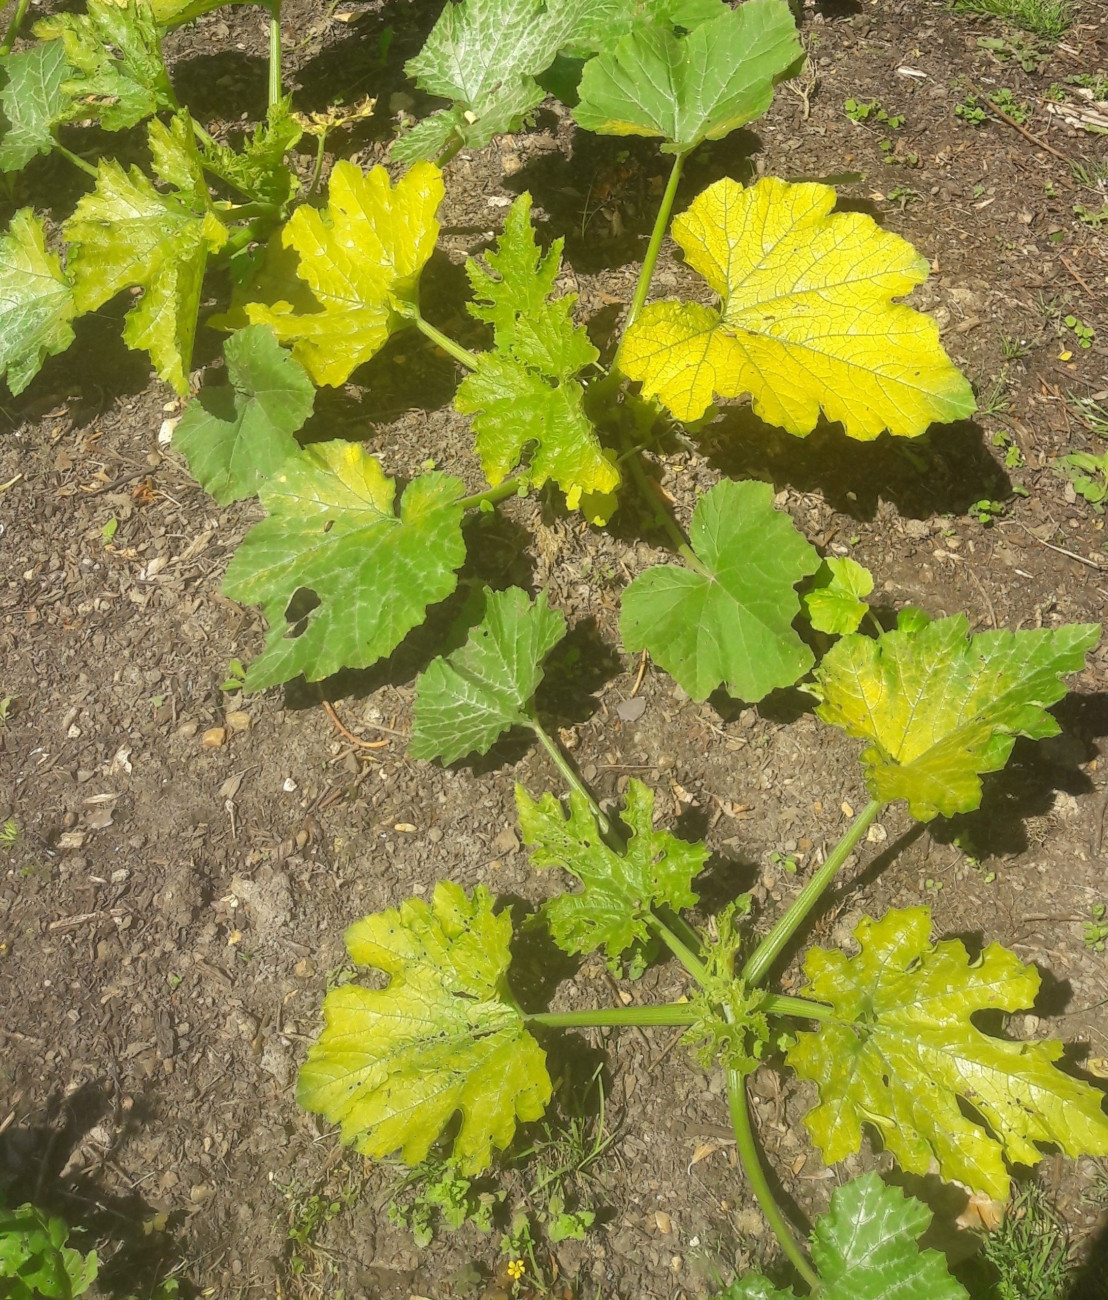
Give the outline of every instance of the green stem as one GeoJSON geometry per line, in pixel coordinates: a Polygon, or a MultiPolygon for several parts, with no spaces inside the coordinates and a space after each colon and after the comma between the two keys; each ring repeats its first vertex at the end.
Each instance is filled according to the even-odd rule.
{"type": "Polygon", "coordinates": [[[268,104],[272,107],[279,103],[282,97],[282,38],[280,22],[281,0],[270,0],[270,30],[268,104]]]}
{"type": "MultiPolygon", "coordinates": [[[[683,167],[685,154],[680,153],[675,156],[668,183],[663,195],[634,294],[623,329],[620,347],[627,331],[637,318],[644,306],[663,240],[667,229],[683,167]]],[[[618,349],[615,363],[618,364],[618,349]]]]}
{"type": "Polygon", "coordinates": [[[98,177],[98,170],[84,159],[55,140],[54,149],[74,165],[94,179],[98,177]]]}
{"type": "Polygon", "coordinates": [[[500,501],[519,493],[520,488],[529,485],[530,481],[528,475],[520,474],[507,479],[497,486],[463,498],[457,503],[465,510],[478,509],[486,505],[495,505],[500,501]]]}
{"type": "Polygon", "coordinates": [[[615,851],[623,852],[624,848],[612,824],[591,793],[582,781],[560,748],[532,713],[527,720],[537,737],[571,790],[579,795],[586,803],[606,840],[615,851]]]}
{"type": "Polygon", "coordinates": [[[455,129],[449,142],[434,162],[441,171],[452,160],[465,144],[464,137],[455,129]]]}
{"type": "Polygon", "coordinates": [[[880,637],[884,635],[885,630],[877,618],[871,606],[867,611],[866,617],[874,631],[876,637],[880,637]]]}
{"type": "Polygon", "coordinates": [[[479,364],[477,356],[460,345],[425,320],[416,308],[411,318],[418,329],[467,369],[476,370],[479,364]]]}
{"type": "Polygon", "coordinates": [[[832,1010],[829,1006],[803,998],[784,995],[769,995],[762,1001],[760,1009],[767,1014],[826,1021],[832,1018],[832,1010]]]}
{"type": "Polygon", "coordinates": [[[675,549],[681,556],[689,567],[703,576],[712,576],[693,551],[684,533],[671,514],[666,510],[655,491],[643,466],[640,454],[628,457],[627,461],[633,477],[643,499],[650,509],[657,523],[666,533],[675,549]]]}
{"type": "Polygon", "coordinates": [[[310,183],[305,196],[305,201],[310,201],[317,191],[321,178],[325,157],[325,147],[327,134],[326,130],[322,130],[317,138],[316,154],[310,183]]]}
{"type": "Polygon", "coordinates": [[[744,1077],[738,1070],[728,1070],[727,1087],[731,1121],[735,1134],[738,1154],[748,1181],[764,1215],[786,1255],[814,1293],[820,1290],[820,1281],[796,1239],[770,1188],[759,1154],[752,1129],[744,1077]]]}
{"type": "Polygon", "coordinates": [[[756,986],[761,983],[781,950],[804,921],[837,872],[875,819],[879,816],[885,806],[883,802],[872,799],[859,814],[822,865],[806,884],[796,899],[751,956],[743,968],[741,978],[750,985],[756,986]]]}
{"type": "Polygon", "coordinates": [[[5,56],[10,53],[26,15],[29,5],[29,0],[19,0],[14,15],[7,28],[4,39],[0,47],[0,57],[5,56]]]}
{"type": "Polygon", "coordinates": [[[678,960],[702,988],[707,988],[710,978],[708,969],[691,948],[684,943],[652,910],[645,918],[650,926],[678,960]]]}
{"type": "Polygon", "coordinates": [[[557,1013],[523,1013],[523,1018],[529,1023],[555,1028],[681,1026],[691,1024],[696,1017],[690,1006],[679,1004],[667,1004],[659,1006],[642,1006],[557,1013]]]}

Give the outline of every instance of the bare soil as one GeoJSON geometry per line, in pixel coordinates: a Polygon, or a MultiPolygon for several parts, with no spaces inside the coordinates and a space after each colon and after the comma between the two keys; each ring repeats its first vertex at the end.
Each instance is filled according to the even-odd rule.
{"type": "MultiPolygon", "coordinates": [[[[182,1295],[379,1297],[505,1295],[495,1237],[470,1226],[420,1249],[386,1212],[401,1171],[365,1165],[294,1103],[295,1074],[317,1029],[323,992],[344,969],[343,927],[447,877],[531,907],[557,886],[531,869],[514,829],[513,780],[536,792],[561,786],[545,754],[511,738],[484,760],[445,768],[405,757],[414,679],[474,583],[544,587],[572,624],[541,701],[586,779],[610,801],[637,775],[655,789],[660,820],[710,844],[707,906],[751,887],[763,917],[777,915],[866,798],[854,743],[820,725],[798,691],[750,707],[720,696],[700,705],[619,645],[619,591],[666,551],[634,499],[600,532],[547,498],[519,501],[474,522],[462,596],[376,670],[248,698],[221,689],[231,661],[261,650],[263,620],[219,593],[227,558],[260,512],[255,502],[219,510],[158,435],[181,403],[120,340],[123,298],[78,325],[78,340],[17,399],[0,396],[0,696],[13,700],[0,732],[0,819],[14,817],[19,837],[0,857],[0,1191],[58,1208],[103,1255],[103,1294],[149,1296],[162,1278],[177,1277],[182,1295]]],[[[1072,399],[1108,396],[1108,234],[1073,214],[1106,203],[1070,169],[1108,163],[1108,142],[1047,111],[1048,87],[1078,73],[1108,73],[1104,0],[1083,0],[1073,27],[1034,73],[978,44],[1012,30],[923,0],[805,5],[800,15],[812,65],[757,126],[701,151],[688,168],[679,207],[718,175],[864,176],[840,185],[842,201],[905,235],[931,260],[934,275],[912,301],[939,318],[948,350],[989,399],[977,419],[907,442],[849,443],[833,428],[799,441],[761,426],[742,405],[660,460],[661,481],[683,519],[719,475],[764,478],[810,540],[873,569],[881,607],[967,613],[974,630],[1101,620],[1108,589],[1104,520],[1058,470],[1063,454],[1105,446],[1072,399]],[[954,114],[970,88],[1008,88],[1031,109],[1026,136],[997,118],[975,128],[954,114]],[[876,100],[906,121],[896,132],[847,119],[845,100],[876,100]],[[1078,347],[1068,313],[1096,330],[1091,348],[1078,347]],[[981,499],[1004,503],[993,523],[969,513],[981,499]]],[[[1021,742],[976,815],[919,828],[893,808],[813,926],[816,939],[842,942],[864,911],[927,903],[939,933],[1006,944],[1044,973],[1041,1001],[1008,1032],[1072,1041],[1074,1068],[1108,1075],[1108,963],[1083,936],[1091,908],[1106,901],[1108,642],[1056,711],[1063,733],[1037,746],[1021,742]]],[[[610,1145],[581,1196],[599,1215],[586,1240],[538,1248],[551,1289],[568,1296],[703,1296],[775,1247],[735,1167],[720,1074],[694,1068],[661,1031],[550,1039],[562,1114],[573,1113],[601,1062],[610,1145]]],[[[529,188],[544,236],[566,235],[565,281],[605,347],[629,297],[667,164],[648,143],[589,137],[549,100],[532,129],[450,164],[442,245],[426,275],[425,310],[440,327],[479,344],[462,303],[464,257],[486,247],[512,197],[529,188]]],[[[288,75],[303,109],[375,93],[379,116],[335,145],[365,167],[383,160],[399,111],[429,107],[402,76],[440,7],[429,3],[316,4],[287,0],[288,75]]],[[[428,456],[480,487],[466,422],[450,408],[456,367],[414,335],[401,335],[343,391],[321,393],[309,436],[360,438],[393,475],[414,474],[428,456]]],[[[256,8],[220,9],[172,38],[173,71],[182,96],[217,132],[243,129],[264,110],[266,29],[256,8]]],[[[764,1152],[801,1223],[813,1219],[839,1181],[888,1158],[875,1150],[826,1171],[799,1121],[810,1092],[766,1070],[753,1081],[764,1152]]],[[[1104,1298],[1105,1163],[1047,1157],[1040,1173],[1087,1265],[1075,1296],[1104,1298]]],[[[526,995],[572,1007],[612,1001],[614,989],[600,962],[563,963],[541,948],[521,959],[526,995]]],[[[0,202],[2,220],[27,201],[61,221],[84,183],[61,160],[38,161],[0,202]]],[[[976,1246],[954,1223],[965,1198],[932,1180],[905,1180],[939,1210],[935,1233],[959,1258],[976,1246]]],[[[686,980],[671,963],[627,988],[634,1001],[680,996],[686,980]]],[[[507,1208],[539,1204],[525,1173],[506,1169],[507,1208]]],[[[657,294],[693,282],[672,256],[658,275],[657,294]]],[[[219,333],[201,328],[196,367],[219,357],[219,333]]],[[[141,155],[141,135],[109,145],[141,155]]]]}

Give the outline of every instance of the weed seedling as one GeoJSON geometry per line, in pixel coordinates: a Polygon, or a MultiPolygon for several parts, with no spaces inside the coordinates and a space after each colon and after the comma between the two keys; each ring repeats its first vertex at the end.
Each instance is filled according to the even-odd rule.
{"type": "Polygon", "coordinates": [[[1003,38],[984,37],[978,38],[978,46],[990,52],[998,62],[1005,63],[1013,59],[1029,74],[1037,73],[1049,59],[1050,51],[1041,47],[1037,43],[1018,34],[1014,34],[1007,39],[1003,38]]]}
{"type": "Polygon", "coordinates": [[[1064,317],[1064,325],[1073,332],[1077,345],[1083,349],[1089,349],[1095,337],[1095,330],[1075,315],[1069,314],[1064,317]]]}
{"type": "Polygon", "coordinates": [[[984,1238],[984,1254],[999,1275],[995,1293],[997,1300],[1057,1300],[1065,1295],[1069,1274],[1067,1234],[1041,1187],[1032,1181],[1019,1189],[1012,1198],[999,1228],[984,1238]]]}
{"type": "Polygon", "coordinates": [[[1103,508],[1102,504],[1108,495],[1108,452],[1101,455],[1081,452],[1075,452],[1063,456],[1059,462],[1060,470],[1070,481],[1075,492],[1100,512],[1103,508]]]}
{"type": "Polygon", "coordinates": [[[1012,435],[1006,431],[1001,430],[993,435],[992,442],[995,447],[1003,450],[1003,462],[1006,469],[1012,470],[1022,469],[1025,465],[1025,460],[1019,447],[1012,435]]]}
{"type": "Polygon", "coordinates": [[[1006,513],[1006,507],[1004,502],[983,498],[971,504],[967,512],[969,517],[986,526],[990,525],[1006,513]]]}
{"type": "Polygon", "coordinates": [[[904,114],[889,114],[878,100],[863,101],[850,98],[845,101],[844,110],[849,119],[859,124],[869,122],[881,125],[891,130],[898,130],[906,120],[904,114]]]}
{"type": "Polygon", "coordinates": [[[246,669],[240,659],[232,658],[229,664],[227,677],[220,685],[220,690],[229,693],[243,691],[246,675],[246,669]]]}
{"type": "Polygon", "coordinates": [[[1091,905],[1089,910],[1090,920],[1085,924],[1083,938],[1086,947],[1099,953],[1103,953],[1108,943],[1108,921],[1106,917],[1108,913],[1108,906],[1102,903],[1091,905]]]}
{"type": "Polygon", "coordinates": [[[18,842],[19,836],[19,829],[15,817],[8,817],[0,826],[0,847],[10,848],[18,842]]]}
{"type": "MultiPolygon", "coordinates": [[[[969,95],[957,104],[954,109],[955,116],[970,125],[976,127],[984,125],[988,120],[987,111],[979,105],[976,96],[969,95]]],[[[975,186],[975,197],[980,197],[976,192],[977,188],[975,186]]],[[[980,193],[984,193],[983,185],[980,193]]]]}
{"type": "Polygon", "coordinates": [[[1108,225],[1108,203],[1104,203],[1099,209],[1091,209],[1088,205],[1080,204],[1074,205],[1073,212],[1082,223],[1095,230],[1099,230],[1108,225]]]}
{"type": "Polygon", "coordinates": [[[86,1255],[68,1246],[69,1227],[62,1218],[49,1215],[30,1204],[24,1204],[11,1211],[0,1205],[0,1294],[7,1300],[33,1300],[36,1296],[49,1300],[67,1300],[84,1294],[96,1279],[99,1267],[95,1250],[86,1255]]]}
{"type": "Polygon", "coordinates": [[[1073,9],[1069,0],[950,0],[952,8],[957,12],[993,16],[1006,20],[1016,26],[1050,41],[1058,41],[1072,23],[1073,9]]]}

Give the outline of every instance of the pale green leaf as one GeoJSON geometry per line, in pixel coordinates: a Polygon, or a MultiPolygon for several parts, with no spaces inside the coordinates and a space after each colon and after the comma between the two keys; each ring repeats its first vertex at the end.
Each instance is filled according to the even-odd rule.
{"type": "Polygon", "coordinates": [[[55,254],[46,249],[42,224],[29,207],[16,213],[6,234],[0,238],[0,376],[6,375],[9,388],[14,396],[23,391],[38,372],[46,357],[64,351],[75,337],[70,322],[78,314],[70,281],[55,254]]]}
{"type": "Polygon", "coordinates": [[[72,72],[63,89],[74,100],[67,116],[79,119],[96,118],[107,131],[125,130],[161,110],[175,110],[177,105],[162,55],[160,31],[150,5],[143,0],[130,0],[122,5],[111,0],[88,0],[87,14],[58,13],[38,22],[33,31],[43,40],[61,40],[72,72]]]}
{"type": "Polygon", "coordinates": [[[37,155],[50,153],[54,146],[53,127],[63,119],[70,100],[62,86],[70,72],[62,45],[51,42],[36,45],[27,50],[0,58],[0,109],[3,115],[0,121],[0,171],[19,171],[37,155]]]}
{"type": "Polygon", "coordinates": [[[422,622],[428,606],[450,596],[466,552],[461,530],[463,485],[459,479],[435,471],[418,477],[404,489],[399,516],[394,511],[395,484],[359,444],[338,441],[312,445],[289,459],[258,493],[269,515],[249,532],[229,565],[223,589],[234,599],[263,605],[270,629],[265,652],[249,666],[245,689],[258,690],[303,674],[310,682],[346,668],[365,668],[392,652],[411,629],[422,622]],[[303,616],[289,606],[298,592],[310,593],[319,603],[303,616]]]}
{"type": "Polygon", "coordinates": [[[317,310],[302,311],[298,299],[275,283],[281,298],[245,303],[244,312],[252,323],[269,324],[280,341],[293,343],[293,354],[317,384],[335,386],[345,383],[354,369],[377,353],[393,331],[408,323],[407,310],[417,303],[419,274],[434,250],[439,228],[435,215],[444,193],[441,171],[429,163],[417,163],[394,186],[384,166],[365,174],[351,162],[339,161],[331,173],[327,208],[321,211],[305,205],[298,208],[283,229],[280,243],[299,257],[296,274],[312,294],[317,310]]]}
{"type": "Polygon", "coordinates": [[[268,107],[266,118],[237,150],[209,138],[203,140],[202,149],[206,168],[241,192],[257,201],[281,206],[288,201],[297,182],[294,174],[286,163],[286,155],[301,139],[304,131],[291,110],[291,95],[268,107]]]}
{"type": "MultiPolygon", "coordinates": [[[[820,1300],[969,1300],[963,1286],[949,1275],[944,1256],[934,1249],[922,1249],[917,1245],[932,1220],[930,1209],[895,1186],[885,1186],[877,1174],[870,1171],[833,1190],[829,1210],[817,1219],[810,1240],[811,1255],[821,1280],[820,1300]]],[[[795,1292],[774,1287],[762,1274],[741,1277],[718,1300],[796,1300],[795,1292]]]]}
{"type": "Polygon", "coordinates": [[[491,895],[480,885],[469,898],[456,884],[438,883],[432,904],[413,898],[398,908],[365,917],[347,930],[346,944],[354,964],[384,972],[390,978],[386,988],[374,991],[350,983],[328,993],[324,1002],[325,1027],[298,1076],[298,1104],[342,1125],[342,1139],[369,1157],[381,1159],[398,1150],[409,1166],[422,1161],[455,1114],[461,1114],[452,1155],[463,1175],[479,1173],[490,1164],[492,1148],[508,1146],[518,1123],[541,1118],[552,1092],[543,1052],[529,1033],[506,987],[512,929],[510,912],[493,915],[491,895]]]}
{"type": "Polygon", "coordinates": [[[870,594],[874,585],[871,573],[863,566],[848,558],[829,557],[824,561],[815,575],[814,586],[803,598],[810,622],[819,631],[830,634],[839,635],[855,632],[870,608],[862,598],[870,594]]]}
{"type": "Polygon", "coordinates": [[[518,588],[487,594],[484,618],[471,632],[465,645],[448,657],[437,658],[418,679],[410,751],[413,758],[440,758],[448,764],[471,753],[485,754],[505,731],[528,721],[527,708],[543,676],[543,659],[565,633],[565,620],[559,612],[548,610],[545,592],[541,592],[534,603],[518,588]]]}
{"type": "Polygon", "coordinates": [[[1061,676],[1083,669],[1086,654],[1099,641],[1100,625],[1070,625],[1017,632],[993,631],[969,637],[967,619],[960,615],[921,625],[914,613],[898,627],[875,640],[858,634],[845,637],[827,653],[816,674],[817,713],[826,722],[869,742],[862,756],[871,793],[882,801],[905,799],[917,821],[971,811],[981,804],[981,775],[1004,767],[1018,734],[1037,739],[1057,734],[1060,726],[1045,710],[1067,692],[1061,676]]]}
{"type": "Polygon", "coordinates": [[[819,556],[796,530],[788,516],[773,508],[773,490],[767,483],[722,481],[698,501],[689,535],[699,567],[659,566],[640,574],[624,592],[620,625],[625,648],[632,653],[644,649],[696,700],[703,700],[721,684],[735,697],[754,703],[774,689],[794,684],[813,662],[811,653],[791,626],[801,607],[794,585],[819,567],[819,556]]]}
{"type": "Polygon", "coordinates": [[[1013,1041],[991,1037],[973,1025],[972,1016],[986,1010],[1011,1012],[1032,1007],[1039,991],[1039,971],[994,942],[972,963],[960,940],[931,943],[929,909],[890,910],[880,922],[865,917],[853,932],[862,950],[855,957],[815,947],[806,954],[804,995],[831,1004],[831,1016],[813,1032],[800,1032],[787,1060],[800,1076],[818,1084],[820,1102],[804,1119],[828,1164],[859,1150],[864,1122],[871,1124],[905,1171],[925,1176],[935,1160],[942,1175],[998,1199],[1007,1198],[1010,1180],[1004,1161],[1033,1165],[1043,1157],[1037,1144],[1052,1143],[1071,1156],[1108,1154],[1108,1122],[1098,1090],[1056,1069],[1065,1045],[1051,1040],[1013,1041]]]}
{"type": "Polygon", "coordinates": [[[625,853],[617,853],[605,841],[594,817],[582,795],[570,793],[568,817],[555,797],[548,793],[535,803],[521,785],[516,785],[516,799],[523,839],[531,849],[531,860],[537,868],[560,868],[582,881],[582,892],[562,894],[544,908],[554,940],[568,953],[586,953],[603,947],[609,964],[614,966],[630,947],[644,943],[651,937],[647,917],[652,906],[667,906],[675,910],[694,905],[697,900],[690,883],[703,870],[709,853],[702,843],[690,843],[653,828],[654,792],[633,777],[629,783],[622,817],[630,832],[625,853]]]}
{"type": "Polygon", "coordinates": [[[180,114],[167,126],[157,119],[149,124],[149,139],[157,175],[177,187],[169,193],[160,192],[135,166],[127,172],[111,158],[100,161],[95,191],[83,196],[63,230],[70,248],[67,261],[78,311],[95,310],[122,290],[138,285],[145,292],[127,316],[123,336],[129,347],[148,350],[158,375],[186,394],[202,284],[209,254],[219,250],[227,240],[227,230],[206,206],[207,193],[187,114],[180,114]]]}
{"type": "Polygon", "coordinates": [[[580,127],[605,134],[656,136],[666,141],[665,150],[684,154],[706,139],[719,139],[765,113],[772,101],[774,84],[786,75],[802,55],[792,14],[786,0],[749,0],[744,4],[694,28],[686,37],[678,37],[662,26],[638,26],[609,52],[586,63],[580,83],[580,102],[572,112],[580,127]]]}
{"type": "Polygon", "coordinates": [[[598,53],[612,54],[621,39],[641,27],[663,28],[671,32],[678,28],[691,30],[720,16],[728,7],[723,0],[591,0],[586,5],[569,41],[563,48],[563,53],[575,58],[585,58],[598,53]]]}
{"type": "Polygon", "coordinates": [[[221,504],[253,495],[299,447],[293,435],[312,414],[315,389],[302,367],[279,346],[267,326],[251,326],[232,335],[223,346],[230,385],[204,388],[189,404],[173,436],[173,446],[185,455],[194,478],[221,504]]]}

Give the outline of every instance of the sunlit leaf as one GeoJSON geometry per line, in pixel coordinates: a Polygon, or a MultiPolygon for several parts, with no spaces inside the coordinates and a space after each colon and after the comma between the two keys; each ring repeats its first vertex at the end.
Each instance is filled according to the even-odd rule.
{"type": "Polygon", "coordinates": [[[70,281],[55,254],[46,249],[42,224],[29,207],[16,213],[6,234],[0,238],[0,376],[6,375],[9,388],[14,396],[23,391],[38,372],[46,357],[64,351],[75,337],[70,322],[78,314],[70,281]]]}
{"type": "Polygon", "coordinates": [[[1102,1093],[1054,1067],[1065,1051],[1061,1041],[1012,1041],[991,1036],[975,1026],[971,1017],[986,1010],[1010,1012],[1033,1007],[1040,987],[1039,971],[994,942],[973,962],[959,940],[931,944],[928,908],[889,911],[880,922],[865,917],[853,931],[861,949],[857,956],[816,948],[806,954],[807,996],[830,1004],[833,1013],[813,1032],[801,1032],[787,1054],[793,1070],[818,1085],[820,1102],[804,1119],[826,1162],[834,1163],[859,1150],[864,1122],[872,1125],[905,1171],[924,1176],[936,1160],[942,1176],[999,1199],[1007,1198],[1010,1179],[1004,1162],[1033,1165],[1043,1157],[1037,1144],[1052,1143],[1071,1156],[1108,1154],[1108,1119],[1102,1111],[1102,1093]]]}
{"type": "Polygon", "coordinates": [[[46,42],[0,59],[0,171],[19,171],[37,155],[50,153],[54,146],[53,127],[64,118],[70,99],[63,87],[70,71],[61,43],[46,42]]]}
{"type": "Polygon", "coordinates": [[[365,917],[347,930],[346,945],[354,964],[386,973],[390,980],[384,989],[372,990],[351,983],[329,991],[324,1002],[325,1027],[300,1072],[297,1093],[298,1104],[342,1125],[342,1138],[364,1154],[379,1160],[398,1150],[409,1166],[422,1161],[456,1112],[462,1116],[453,1144],[453,1156],[463,1174],[479,1173],[489,1165],[493,1147],[506,1148],[520,1123],[541,1117],[552,1093],[543,1051],[527,1031],[506,987],[512,929],[510,912],[493,915],[491,895],[479,885],[470,899],[458,885],[438,883],[431,905],[416,897],[398,908],[365,917]]]}
{"type": "MultiPolygon", "coordinates": [[[[147,0],[155,18],[159,25],[167,27],[179,26],[224,5],[246,3],[254,3],[266,5],[266,0],[147,0]]],[[[112,0],[121,7],[126,7],[132,0],[112,0]]]]}
{"type": "Polygon", "coordinates": [[[1086,654],[1099,641],[1100,625],[1069,625],[1016,632],[992,631],[969,637],[967,619],[961,615],[922,624],[912,615],[897,628],[875,640],[858,634],[845,637],[829,650],[815,676],[821,719],[869,743],[862,756],[871,793],[880,801],[907,800],[913,817],[920,820],[974,810],[982,800],[979,775],[1005,766],[1017,735],[1038,739],[1058,734],[1059,724],[1044,710],[1062,698],[1067,690],[1061,676],[1083,669],[1086,654]]]}
{"type": "Polygon", "coordinates": [[[465,645],[449,656],[436,659],[418,679],[410,753],[415,758],[440,758],[448,764],[472,752],[484,754],[510,727],[527,723],[527,708],[543,676],[543,659],[566,632],[563,615],[547,608],[546,593],[541,591],[534,603],[517,587],[487,594],[484,620],[472,630],[465,645]]]}
{"type": "Polygon", "coordinates": [[[249,666],[245,689],[256,690],[303,675],[315,681],[345,668],[365,668],[393,651],[406,634],[423,621],[427,607],[451,594],[466,551],[461,530],[463,485],[459,479],[437,472],[423,474],[405,487],[398,516],[394,511],[395,484],[359,444],[338,441],[312,445],[288,459],[258,492],[269,516],[250,530],[229,565],[223,589],[234,599],[263,605],[270,629],[265,652],[249,666]],[[308,607],[301,612],[294,599],[299,592],[308,598],[308,607]]]}
{"type": "Polygon", "coordinates": [[[848,558],[827,557],[816,574],[813,587],[803,598],[810,622],[814,628],[825,633],[839,635],[855,632],[870,608],[862,598],[871,593],[874,585],[871,573],[863,566],[848,558]]]}
{"type": "Polygon", "coordinates": [[[521,785],[516,785],[516,799],[523,839],[531,849],[531,860],[537,868],[558,867],[582,881],[582,892],[562,894],[547,904],[544,910],[554,939],[568,953],[586,953],[603,947],[610,965],[617,965],[621,956],[634,945],[645,943],[651,935],[646,918],[652,906],[664,905],[676,909],[692,906],[697,900],[690,883],[703,869],[709,853],[702,843],[690,843],[653,828],[653,792],[634,777],[629,782],[622,818],[631,832],[625,853],[618,853],[605,842],[595,818],[582,796],[571,793],[568,817],[557,800],[548,792],[536,803],[521,785]]]}
{"type": "Polygon", "coordinates": [[[319,385],[341,386],[357,366],[375,356],[392,332],[408,322],[403,309],[418,302],[418,277],[434,249],[439,229],[435,214],[444,194],[441,172],[429,163],[417,163],[393,186],[384,166],[365,174],[351,162],[339,161],[331,172],[328,206],[320,211],[306,205],[297,209],[282,231],[281,244],[298,255],[297,275],[309,289],[320,310],[299,312],[294,301],[247,302],[244,312],[252,323],[269,324],[280,341],[293,342],[293,354],[319,385]]]}
{"type": "Polygon", "coordinates": [[[813,664],[812,654],[791,626],[801,606],[794,585],[819,567],[819,556],[796,530],[788,516],[773,508],[773,489],[765,483],[723,481],[698,500],[689,535],[699,567],[659,566],[640,574],[624,592],[620,625],[624,646],[632,652],[644,649],[695,699],[702,700],[721,684],[735,697],[755,703],[775,688],[791,685],[813,664]]]}
{"type": "Polygon", "coordinates": [[[715,394],[732,398],[750,392],[756,415],[799,436],[814,429],[821,410],[855,439],[873,439],[886,429],[899,436],[918,436],[933,422],[963,419],[975,410],[971,387],[942,350],[936,321],[892,300],[926,280],[928,265],[904,239],[880,229],[868,215],[854,212],[833,213],[835,190],[816,183],[792,184],[769,177],[746,189],[728,178],[709,186],[673,224],[672,232],[690,264],[722,299],[719,310],[691,302],[666,301],[649,304],[626,334],[620,366],[682,421],[703,416],[715,394]]]}
{"type": "Polygon", "coordinates": [[[572,57],[585,58],[598,53],[612,53],[622,38],[641,27],[654,27],[690,30],[718,17],[728,9],[725,0],[588,0],[563,51],[572,57]]]}
{"type": "Polygon", "coordinates": [[[585,65],[579,88],[580,101],[572,113],[580,127],[605,134],[662,137],[666,151],[685,153],[706,139],[719,139],[763,114],[771,106],[774,84],[785,76],[802,55],[791,10],[785,0],[749,0],[744,4],[694,28],[686,37],[676,37],[665,25],[638,25],[613,48],[585,65]]]}
{"type": "Polygon", "coordinates": [[[286,97],[268,108],[266,118],[237,150],[208,137],[203,143],[204,162],[208,170],[256,201],[281,205],[286,204],[292,193],[297,180],[285,161],[286,154],[297,145],[303,134],[302,127],[291,110],[291,97],[286,97]]]}

